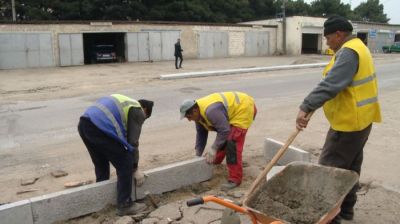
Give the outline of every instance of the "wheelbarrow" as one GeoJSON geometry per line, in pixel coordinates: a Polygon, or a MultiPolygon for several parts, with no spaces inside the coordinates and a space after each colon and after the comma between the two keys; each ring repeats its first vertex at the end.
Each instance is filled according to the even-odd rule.
{"type": "Polygon", "coordinates": [[[263,181],[254,191],[250,193],[242,206],[240,206],[229,200],[213,196],[206,196],[188,201],[187,205],[192,206],[209,202],[213,202],[234,210],[243,214],[248,215],[253,224],[281,224],[285,223],[306,224],[324,224],[328,223],[339,213],[341,204],[344,198],[358,180],[358,174],[352,171],[336,168],[301,162],[294,162],[289,164],[281,171],[267,181],[263,181]]]}
{"type": "MultiPolygon", "coordinates": [[[[284,223],[307,224],[328,224],[340,211],[340,207],[343,200],[347,194],[358,181],[358,174],[354,172],[347,170],[308,163],[296,162],[291,163],[269,180],[266,179],[267,174],[282,156],[293,141],[300,131],[296,129],[281,148],[255,180],[246,194],[243,201],[243,206],[239,206],[231,201],[213,196],[207,196],[191,200],[187,202],[188,207],[209,202],[213,202],[229,208],[241,213],[249,216],[253,224],[279,224],[284,223]]],[[[313,114],[311,113],[308,118],[313,114]]]]}

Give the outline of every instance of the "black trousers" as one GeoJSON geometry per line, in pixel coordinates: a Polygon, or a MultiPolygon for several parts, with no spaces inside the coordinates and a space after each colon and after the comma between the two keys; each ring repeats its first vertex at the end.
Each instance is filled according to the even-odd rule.
{"type": "Polygon", "coordinates": [[[181,68],[182,67],[182,63],[183,59],[182,55],[177,55],[179,56],[175,56],[175,65],[176,69],[181,68]],[[178,57],[180,62],[178,67],[178,64],[178,57]]]}
{"type": "MultiPolygon", "coordinates": [[[[336,131],[330,128],[327,134],[326,140],[319,158],[319,164],[355,171],[360,175],[363,158],[363,149],[368,139],[372,126],[372,124],[366,128],[360,131],[350,132],[344,132],[336,131]]],[[[359,188],[359,184],[358,182],[346,196],[341,206],[342,212],[352,211],[353,208],[357,200],[357,196],[356,193],[359,188]]]]}
{"type": "Polygon", "coordinates": [[[110,163],[115,167],[117,174],[117,202],[119,206],[122,206],[131,203],[132,183],[134,167],[134,153],[127,151],[121,143],[109,137],[94,125],[89,119],[81,117],[78,126],[78,131],[89,153],[95,168],[96,182],[107,180],[110,178],[110,163]]]}

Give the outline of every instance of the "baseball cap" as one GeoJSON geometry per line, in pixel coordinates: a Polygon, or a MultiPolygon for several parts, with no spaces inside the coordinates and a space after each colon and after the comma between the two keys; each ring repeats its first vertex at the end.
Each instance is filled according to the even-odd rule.
{"type": "Polygon", "coordinates": [[[180,107],[180,115],[181,113],[180,119],[183,119],[185,116],[187,111],[191,109],[196,103],[196,101],[191,99],[187,99],[183,101],[180,107]]]}

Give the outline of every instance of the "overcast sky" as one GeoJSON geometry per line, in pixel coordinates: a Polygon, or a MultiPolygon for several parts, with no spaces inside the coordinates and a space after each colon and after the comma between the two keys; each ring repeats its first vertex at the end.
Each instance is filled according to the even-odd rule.
{"type": "MultiPolygon", "coordinates": [[[[400,0],[380,0],[379,2],[384,5],[384,12],[390,20],[389,23],[392,24],[400,24],[400,0]]],[[[340,1],[346,4],[347,4],[351,3],[352,9],[353,9],[363,2],[366,2],[366,0],[342,0],[340,1]]],[[[305,0],[305,2],[309,3],[315,0],[305,0]]]]}

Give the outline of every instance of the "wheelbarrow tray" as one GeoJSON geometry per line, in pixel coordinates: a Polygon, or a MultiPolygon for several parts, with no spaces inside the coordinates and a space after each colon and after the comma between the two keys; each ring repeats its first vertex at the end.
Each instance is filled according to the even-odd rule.
{"type": "Polygon", "coordinates": [[[280,221],[284,223],[307,224],[319,224],[328,223],[331,219],[337,215],[340,210],[340,206],[343,200],[346,195],[358,181],[358,174],[352,171],[336,168],[301,162],[294,162],[286,166],[283,170],[267,181],[265,177],[249,194],[243,205],[247,209],[255,216],[258,222],[263,223],[271,223],[274,221],[280,221]]]}

